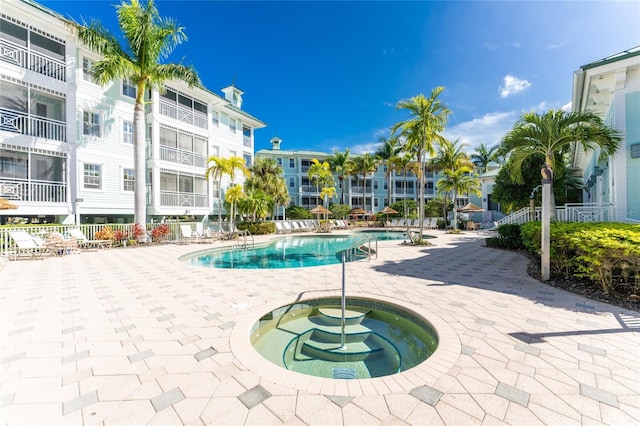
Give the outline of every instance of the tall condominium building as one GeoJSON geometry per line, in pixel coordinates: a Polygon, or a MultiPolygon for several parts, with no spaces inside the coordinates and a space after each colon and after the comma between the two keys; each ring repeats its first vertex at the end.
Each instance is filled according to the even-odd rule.
{"type": "MultiPolygon", "coordinates": [[[[55,12],[30,0],[3,1],[0,19],[0,198],[9,199],[19,209],[0,211],[0,218],[5,222],[8,217],[19,217],[34,222],[53,221],[67,223],[80,219],[82,223],[131,222],[134,214],[133,111],[137,87],[125,80],[117,80],[103,87],[95,83],[90,72],[92,64],[101,58],[77,40],[67,19],[55,12]]],[[[207,181],[204,176],[209,156],[241,156],[249,166],[253,159],[255,130],[267,125],[242,109],[242,91],[233,85],[223,88],[221,96],[203,88],[190,88],[182,81],[169,81],[164,92],[150,91],[146,94],[146,194],[148,221],[179,215],[201,216],[219,213],[228,181],[226,176],[220,189],[217,182],[207,181]]]]}

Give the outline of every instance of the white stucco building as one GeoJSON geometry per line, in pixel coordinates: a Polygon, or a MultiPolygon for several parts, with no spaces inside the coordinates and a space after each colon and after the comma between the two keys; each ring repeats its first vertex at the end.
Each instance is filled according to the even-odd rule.
{"type": "Polygon", "coordinates": [[[616,155],[607,159],[600,159],[600,151],[586,153],[578,146],[574,153],[573,166],[581,169],[585,187],[584,196],[584,203],[610,204],[614,207],[615,220],[622,221],[640,222],[640,144],[640,45],[633,48],[583,66],[574,73],[572,106],[575,111],[592,111],[598,113],[606,123],[619,131],[622,136],[622,142],[616,155]]]}
{"type": "MultiPolygon", "coordinates": [[[[91,66],[99,57],[77,41],[66,19],[55,12],[30,0],[2,2],[0,29],[0,195],[18,206],[17,210],[1,211],[2,218],[21,217],[33,221],[73,222],[79,215],[82,222],[130,222],[133,217],[133,110],[136,87],[118,79],[105,86],[95,84],[89,72],[91,66]]],[[[221,96],[204,88],[190,88],[181,81],[170,81],[162,94],[155,91],[145,94],[150,101],[146,108],[147,138],[146,179],[148,220],[159,220],[163,217],[188,214],[196,217],[217,213],[228,181],[223,181],[222,189],[204,179],[208,156],[242,156],[248,165],[252,163],[254,148],[254,131],[267,125],[242,109],[242,91],[233,85],[223,88],[221,96]]]]}

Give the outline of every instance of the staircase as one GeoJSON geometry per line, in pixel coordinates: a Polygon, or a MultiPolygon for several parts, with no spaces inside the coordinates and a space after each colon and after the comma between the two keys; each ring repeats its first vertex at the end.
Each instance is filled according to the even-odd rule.
{"type": "Polygon", "coordinates": [[[323,377],[328,377],[344,379],[369,378],[373,369],[377,375],[393,374],[401,370],[401,356],[395,346],[388,340],[362,324],[370,311],[366,310],[349,309],[345,310],[345,329],[344,348],[342,344],[342,320],[340,308],[324,307],[316,310],[317,315],[308,318],[315,326],[299,334],[290,341],[285,350],[283,358],[285,367],[290,370],[304,370],[308,372],[309,368],[317,372],[323,377]]]}
{"type": "MultiPolygon", "coordinates": [[[[604,222],[615,221],[615,210],[613,204],[595,204],[591,203],[583,204],[571,203],[556,208],[556,221],[569,222],[604,222]]],[[[496,222],[497,226],[505,224],[523,224],[532,220],[531,215],[531,211],[529,207],[525,207],[501,219],[496,222]]],[[[542,207],[535,207],[534,220],[539,221],[542,215],[542,207]]]]}

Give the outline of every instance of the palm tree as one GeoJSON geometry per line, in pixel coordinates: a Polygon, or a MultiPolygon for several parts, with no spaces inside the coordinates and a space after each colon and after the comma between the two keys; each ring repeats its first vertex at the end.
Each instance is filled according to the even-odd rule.
{"type": "Polygon", "coordinates": [[[391,204],[391,189],[393,182],[393,175],[391,169],[392,160],[399,154],[402,149],[399,145],[399,140],[397,136],[392,136],[389,138],[381,137],[379,140],[382,144],[380,148],[376,151],[376,156],[385,162],[387,169],[385,173],[385,178],[387,181],[387,195],[388,204],[391,204]]]}
{"type": "Polygon", "coordinates": [[[230,205],[230,209],[229,222],[231,233],[233,233],[234,227],[234,218],[235,214],[234,209],[235,205],[240,201],[246,198],[246,195],[243,191],[242,185],[234,185],[227,190],[225,195],[225,199],[230,205]]]}
{"type": "MultiPolygon", "coordinates": [[[[409,99],[403,100],[398,103],[396,108],[408,110],[410,118],[393,126],[392,134],[399,130],[406,140],[405,150],[414,153],[416,159],[420,164],[422,170],[424,170],[427,155],[432,156],[434,152],[434,143],[442,140],[441,132],[445,129],[448,117],[451,112],[438,97],[445,90],[440,86],[433,89],[429,98],[421,94],[409,99]]],[[[419,198],[420,241],[424,230],[424,185],[424,173],[420,173],[419,198]]]]}
{"type": "Polygon", "coordinates": [[[336,151],[330,156],[327,159],[333,171],[336,172],[339,182],[341,192],[341,196],[340,203],[345,205],[344,194],[344,183],[345,177],[349,176],[353,167],[353,162],[350,156],[350,150],[346,149],[344,152],[336,151]]]}
{"type": "Polygon", "coordinates": [[[283,203],[289,200],[289,195],[283,175],[283,171],[274,158],[260,158],[255,161],[250,169],[251,173],[251,177],[245,182],[245,187],[258,189],[264,192],[270,199],[269,208],[273,210],[273,217],[279,203],[283,203]]]}
{"type": "Polygon", "coordinates": [[[413,174],[419,178],[421,171],[420,163],[414,161],[412,155],[408,153],[392,158],[392,167],[394,171],[400,172],[403,176],[403,205],[404,219],[407,224],[407,205],[406,207],[407,193],[406,189],[407,187],[407,178],[409,174],[413,174]]]}
{"type": "Polygon", "coordinates": [[[230,174],[229,163],[226,159],[216,156],[210,156],[206,162],[211,165],[206,169],[205,174],[205,178],[208,179],[210,178],[216,180],[217,184],[218,198],[220,200],[220,204],[218,210],[218,222],[221,227],[222,220],[222,215],[221,217],[222,207],[221,197],[222,193],[222,180],[224,175],[230,174]]]}
{"type": "Polygon", "coordinates": [[[492,162],[497,162],[499,158],[498,151],[499,146],[498,145],[488,148],[483,142],[477,147],[475,148],[475,152],[471,154],[471,160],[478,168],[482,170],[482,173],[486,173],[488,169],[488,165],[492,162]]]}
{"type": "MultiPolygon", "coordinates": [[[[446,139],[442,139],[439,147],[437,156],[431,160],[431,164],[434,169],[438,171],[443,172],[446,178],[448,173],[450,174],[459,168],[463,167],[472,168],[473,164],[464,150],[467,145],[465,144],[460,144],[459,138],[453,142],[446,139]]],[[[447,220],[447,192],[444,192],[444,197],[445,199],[443,204],[445,224],[447,220]]],[[[455,209],[455,202],[454,204],[454,211],[455,209]]]]}
{"type": "MultiPolygon", "coordinates": [[[[370,153],[365,153],[358,156],[353,160],[354,166],[353,171],[363,176],[363,207],[366,211],[366,180],[368,175],[373,175],[377,169],[380,160],[376,157],[370,153]]],[[[371,206],[372,214],[374,209],[373,190],[373,184],[372,187],[372,193],[371,206]]]]}
{"type": "MultiPolygon", "coordinates": [[[[329,187],[334,185],[333,179],[330,166],[328,161],[321,162],[315,158],[311,160],[312,163],[307,172],[309,179],[312,183],[315,182],[317,188],[321,186],[323,187],[329,187]]],[[[317,204],[320,205],[319,201],[317,204]]]]}
{"type": "Polygon", "coordinates": [[[240,170],[244,176],[249,177],[251,173],[249,169],[246,165],[246,160],[242,157],[237,156],[233,156],[226,159],[228,162],[228,167],[231,185],[233,185],[235,181],[235,174],[236,170],[240,170]]]}
{"type": "Polygon", "coordinates": [[[455,232],[457,229],[457,208],[456,203],[458,194],[471,194],[481,195],[479,188],[480,184],[477,178],[471,175],[473,168],[468,166],[462,166],[457,168],[444,171],[444,177],[437,182],[436,187],[440,192],[452,194],[453,210],[453,228],[455,232]]]}
{"type": "MultiPolygon", "coordinates": [[[[559,178],[560,167],[575,145],[579,144],[583,150],[588,152],[600,148],[602,158],[613,155],[617,150],[622,137],[612,128],[606,125],[599,116],[592,112],[571,112],[560,110],[551,110],[543,114],[538,114],[533,112],[525,113],[509,132],[505,136],[502,141],[501,152],[508,153],[512,166],[512,179],[518,183],[522,183],[522,163],[530,156],[536,153],[544,154],[546,166],[556,173],[553,179],[559,178]]],[[[555,219],[555,198],[551,184],[550,217],[555,219]]]]}
{"type": "Polygon", "coordinates": [[[116,79],[128,79],[136,85],[137,89],[133,114],[134,164],[134,221],[145,229],[146,223],[146,185],[144,96],[147,88],[163,91],[165,82],[169,80],[182,80],[191,87],[202,85],[194,67],[171,63],[159,63],[168,57],[175,47],[187,39],[182,27],[171,18],[161,18],[152,0],[143,5],[139,0],[131,0],[130,3],[123,2],[115,8],[126,47],[122,47],[119,40],[101,25],[99,21],[94,20],[90,23],[74,24],[80,40],[88,47],[104,57],[93,65],[91,72],[98,83],[104,85],[116,79]]]}

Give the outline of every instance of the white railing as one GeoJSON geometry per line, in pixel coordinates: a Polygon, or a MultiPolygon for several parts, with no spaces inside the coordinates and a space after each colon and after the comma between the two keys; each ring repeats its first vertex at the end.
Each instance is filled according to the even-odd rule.
{"type": "Polygon", "coordinates": [[[64,142],[66,142],[66,123],[58,120],[30,115],[26,113],[12,110],[0,107],[0,130],[49,139],[64,142]]]}
{"type": "Polygon", "coordinates": [[[208,129],[208,122],[206,114],[204,114],[161,100],[159,103],[159,110],[160,114],[169,117],[176,119],[182,122],[190,124],[204,129],[208,129]]]}
{"type": "MultiPolygon", "coordinates": [[[[571,203],[556,208],[556,221],[567,222],[604,222],[615,221],[615,209],[613,205],[601,204],[585,204],[571,203]]],[[[523,224],[532,220],[530,207],[525,207],[497,221],[497,225],[508,224],[523,224]]],[[[541,220],[542,215],[542,211],[541,207],[536,207],[534,211],[534,216],[533,220],[537,221],[541,220]]]]}
{"type": "Polygon", "coordinates": [[[53,78],[62,81],[66,81],[66,64],[62,61],[55,59],[34,51],[30,51],[23,47],[10,42],[6,40],[0,40],[0,60],[14,64],[19,66],[53,78]]]}
{"type": "MultiPolygon", "coordinates": [[[[95,237],[96,233],[106,227],[110,227],[113,232],[121,231],[130,238],[133,224],[123,224],[109,223],[107,224],[81,224],[80,226],[72,225],[30,225],[6,227],[0,228],[0,256],[6,256],[12,259],[12,254],[18,250],[8,231],[19,230],[25,231],[33,236],[37,236],[44,239],[47,234],[54,232],[60,233],[66,237],[70,237],[69,229],[79,228],[88,240],[96,239],[95,237]]],[[[162,237],[162,242],[179,242],[181,238],[181,234],[180,225],[186,224],[194,227],[195,223],[187,222],[169,222],[165,224],[169,227],[169,234],[162,237]]],[[[156,223],[146,223],[147,237],[148,241],[151,241],[151,230],[161,224],[156,223]]]]}
{"type": "Polygon", "coordinates": [[[204,195],[171,191],[160,191],[160,206],[185,207],[208,207],[208,195],[204,195]]]}
{"type": "Polygon", "coordinates": [[[168,161],[176,163],[185,164],[200,167],[206,167],[207,157],[192,152],[161,146],[160,149],[160,159],[164,161],[168,161]]]}
{"type": "Polygon", "coordinates": [[[18,201],[48,203],[67,203],[67,185],[64,183],[51,183],[5,179],[0,179],[0,197],[18,201]]]}
{"type": "Polygon", "coordinates": [[[309,193],[318,194],[321,192],[319,186],[311,185],[301,185],[300,190],[303,193],[309,193]]]}

